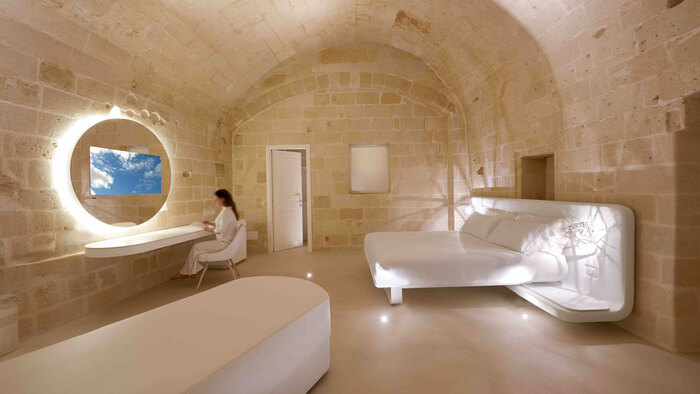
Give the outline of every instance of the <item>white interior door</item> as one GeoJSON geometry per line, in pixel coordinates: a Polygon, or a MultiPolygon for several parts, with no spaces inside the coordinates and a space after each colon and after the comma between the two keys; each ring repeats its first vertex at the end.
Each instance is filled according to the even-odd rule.
{"type": "Polygon", "coordinates": [[[301,246],[303,245],[303,213],[301,167],[301,153],[279,150],[272,150],[272,180],[273,250],[278,251],[301,246]]]}

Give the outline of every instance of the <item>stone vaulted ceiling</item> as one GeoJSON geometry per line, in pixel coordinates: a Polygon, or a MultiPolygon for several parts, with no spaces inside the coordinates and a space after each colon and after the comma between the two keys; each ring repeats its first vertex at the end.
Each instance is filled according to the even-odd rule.
{"type": "MultiPolygon", "coordinates": [[[[41,0],[34,2],[27,18],[40,28],[48,9],[59,12],[71,20],[103,36],[116,45],[149,60],[158,72],[178,78],[183,78],[227,104],[239,102],[251,86],[276,65],[291,58],[312,54],[325,48],[356,42],[370,42],[390,45],[418,56],[450,87],[474,87],[508,59],[531,59],[533,63],[543,63],[538,46],[527,31],[502,7],[506,7],[513,13],[532,19],[538,13],[550,14],[547,21],[553,22],[566,13],[558,1],[457,0],[205,0],[41,0]]],[[[533,67],[535,73],[547,68],[546,63],[533,67]]]]}

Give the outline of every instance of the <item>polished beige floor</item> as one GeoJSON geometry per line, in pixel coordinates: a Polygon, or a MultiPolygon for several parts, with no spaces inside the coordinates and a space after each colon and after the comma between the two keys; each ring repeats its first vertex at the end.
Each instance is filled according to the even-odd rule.
{"type": "MultiPolygon", "coordinates": [[[[383,290],[374,288],[362,251],[309,253],[301,248],[269,255],[253,255],[238,266],[243,276],[270,275],[306,277],[307,273],[330,294],[332,314],[331,369],[313,388],[312,393],[541,393],[546,392],[589,393],[700,393],[700,356],[675,354],[662,350],[609,323],[573,324],[560,321],[531,305],[503,287],[404,290],[404,304],[392,307],[388,304],[383,290]]],[[[193,279],[166,283],[131,298],[109,306],[95,313],[24,342],[19,350],[3,358],[11,358],[193,294],[195,285],[193,279]]],[[[211,271],[205,279],[204,290],[231,280],[228,271],[211,271]]],[[[231,300],[232,306],[246,300],[231,300]]]]}

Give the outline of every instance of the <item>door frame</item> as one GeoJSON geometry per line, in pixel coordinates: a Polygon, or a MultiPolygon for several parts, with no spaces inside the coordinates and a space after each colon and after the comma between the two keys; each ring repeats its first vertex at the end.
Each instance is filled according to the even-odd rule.
{"type": "Polygon", "coordinates": [[[267,233],[268,253],[274,253],[273,225],[272,182],[272,150],[305,150],[306,172],[306,181],[307,233],[307,249],[310,253],[313,249],[312,226],[312,214],[311,181],[310,148],[309,144],[301,145],[266,145],[266,164],[267,214],[267,233]]]}

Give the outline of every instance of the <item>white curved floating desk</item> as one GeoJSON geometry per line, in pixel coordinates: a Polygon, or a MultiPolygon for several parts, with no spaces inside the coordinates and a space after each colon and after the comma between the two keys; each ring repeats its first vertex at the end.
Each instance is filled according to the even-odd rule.
{"type": "Polygon", "coordinates": [[[318,285],[301,279],[284,277],[251,277],[239,279],[28,354],[0,363],[0,391],[11,393],[220,393],[306,393],[330,367],[330,307],[328,293],[318,285]]]}
{"type": "Polygon", "coordinates": [[[125,256],[143,253],[154,250],[173,245],[214,235],[210,232],[204,231],[202,228],[195,225],[187,225],[172,228],[122,237],[95,242],[85,245],[85,256],[95,258],[104,258],[125,256]]]}

